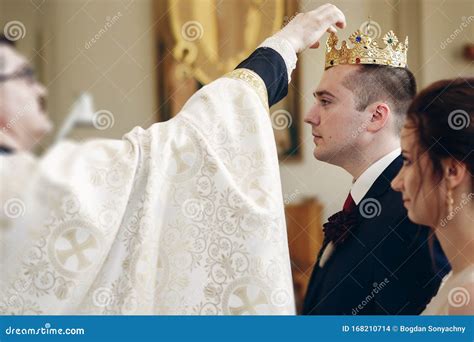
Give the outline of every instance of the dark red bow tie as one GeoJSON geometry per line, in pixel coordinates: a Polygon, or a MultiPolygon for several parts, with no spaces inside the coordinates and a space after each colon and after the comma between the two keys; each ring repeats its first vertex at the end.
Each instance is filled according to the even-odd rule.
{"type": "Polygon", "coordinates": [[[356,209],[356,205],[351,195],[349,194],[344,204],[343,210],[336,213],[329,218],[327,223],[323,224],[323,229],[325,236],[325,241],[327,242],[332,241],[336,247],[337,246],[343,243],[348,238],[350,234],[350,230],[357,225],[358,221],[358,217],[356,209]]]}
{"type": "Polygon", "coordinates": [[[323,224],[323,229],[325,236],[325,240],[332,241],[336,247],[337,246],[343,243],[348,238],[350,234],[350,230],[354,228],[357,224],[357,217],[356,212],[349,213],[341,211],[329,217],[329,218],[327,223],[323,224]]]}

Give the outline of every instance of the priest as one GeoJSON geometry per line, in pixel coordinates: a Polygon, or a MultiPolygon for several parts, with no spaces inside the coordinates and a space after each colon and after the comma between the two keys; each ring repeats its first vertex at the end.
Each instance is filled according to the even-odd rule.
{"type": "Polygon", "coordinates": [[[0,77],[1,158],[0,165],[0,314],[184,314],[189,315],[294,314],[294,303],[277,155],[268,108],[285,96],[297,53],[308,47],[317,47],[323,33],[345,27],[345,16],[335,6],[327,4],[307,13],[299,14],[283,29],[267,40],[232,72],[204,87],[191,97],[179,114],[167,122],[157,123],[146,129],[137,127],[119,140],[92,140],[81,143],[66,141],[55,145],[39,159],[27,152],[37,139],[31,132],[22,132],[24,115],[16,116],[22,97],[10,98],[21,90],[24,94],[38,86],[22,57],[5,44],[0,44],[0,56],[3,60],[0,77]]]}

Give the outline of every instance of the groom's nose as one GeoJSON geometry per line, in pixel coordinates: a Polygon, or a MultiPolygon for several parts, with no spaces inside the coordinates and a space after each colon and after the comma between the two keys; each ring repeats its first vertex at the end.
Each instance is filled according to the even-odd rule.
{"type": "Polygon", "coordinates": [[[319,125],[321,121],[320,116],[318,113],[316,106],[314,104],[307,113],[304,118],[304,122],[309,124],[312,125],[318,126],[319,125]]]}

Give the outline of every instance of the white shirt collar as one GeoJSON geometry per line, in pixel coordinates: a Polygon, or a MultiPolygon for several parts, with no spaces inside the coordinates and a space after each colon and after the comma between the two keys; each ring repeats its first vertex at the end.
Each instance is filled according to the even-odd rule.
{"type": "Polygon", "coordinates": [[[353,183],[350,193],[356,205],[360,204],[359,203],[367,193],[372,186],[376,180],[391,163],[399,156],[401,152],[401,148],[397,148],[369,166],[353,183]]]}

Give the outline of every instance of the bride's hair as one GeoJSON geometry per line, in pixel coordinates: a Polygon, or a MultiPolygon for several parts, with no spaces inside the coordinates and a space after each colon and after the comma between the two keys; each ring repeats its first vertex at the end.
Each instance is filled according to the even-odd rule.
{"type": "MultiPolygon", "coordinates": [[[[453,158],[461,163],[465,164],[471,175],[471,180],[474,174],[474,77],[438,81],[421,91],[415,98],[408,109],[407,116],[407,122],[416,129],[416,138],[418,142],[418,154],[426,152],[432,165],[434,176],[439,181],[443,176],[441,160],[448,158],[453,158]]],[[[472,187],[474,191],[474,181],[472,187]]]]}

